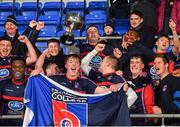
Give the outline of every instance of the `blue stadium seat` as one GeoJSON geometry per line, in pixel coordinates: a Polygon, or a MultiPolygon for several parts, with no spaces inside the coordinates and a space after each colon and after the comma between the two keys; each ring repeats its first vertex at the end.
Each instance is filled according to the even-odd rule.
{"type": "Polygon", "coordinates": [[[107,1],[90,1],[89,4],[88,9],[89,11],[96,10],[106,10],[107,8],[107,1]]]}
{"type": "MultiPolygon", "coordinates": [[[[60,2],[45,2],[44,5],[44,9],[43,7],[44,11],[56,10],[60,10],[61,4],[60,2]]],[[[62,3],[62,7],[64,10],[65,6],[65,4],[63,1],[62,3]]]]}
{"type": "Polygon", "coordinates": [[[63,30],[61,30],[57,32],[56,35],[58,37],[62,36],[63,35],[65,31],[63,30]]]}
{"type": "Polygon", "coordinates": [[[128,31],[129,27],[123,26],[116,26],[114,31],[120,35],[122,35],[126,33],[128,31]]]}
{"type": "Polygon", "coordinates": [[[4,34],[4,32],[2,31],[0,31],[0,36],[1,38],[4,34]]]}
{"type": "Polygon", "coordinates": [[[18,30],[19,34],[22,34],[28,26],[27,24],[23,25],[24,24],[19,24],[18,26],[18,30]]]}
{"type": "Polygon", "coordinates": [[[86,21],[84,22],[89,23],[105,23],[107,18],[107,15],[104,14],[100,15],[94,14],[96,15],[92,14],[88,14],[87,16],[86,14],[86,20],[85,18],[86,21]]]}
{"type": "Polygon", "coordinates": [[[47,42],[36,42],[35,44],[38,49],[42,52],[47,48],[47,42]]]}
{"type": "Polygon", "coordinates": [[[0,16],[4,16],[7,17],[8,15],[12,15],[14,13],[11,11],[1,11],[0,14],[0,16]]]}
{"type": "MultiPolygon", "coordinates": [[[[52,15],[50,14],[54,15],[57,14],[57,17],[59,15],[60,11],[61,3],[59,2],[45,2],[44,5],[43,10],[45,15],[52,15]]],[[[63,1],[62,3],[62,11],[63,11],[65,7],[65,3],[63,1]]]]}
{"type": "Polygon", "coordinates": [[[42,37],[55,37],[56,36],[57,26],[58,25],[45,25],[45,27],[40,31],[39,36],[42,37]]]}
{"type": "Polygon", "coordinates": [[[0,18],[0,25],[3,25],[3,27],[7,16],[1,15],[0,18]]]}
{"type": "Polygon", "coordinates": [[[12,14],[12,10],[16,11],[15,12],[15,15],[18,15],[19,13],[20,7],[20,3],[16,2],[15,1],[15,6],[13,9],[13,2],[1,2],[0,5],[0,15],[7,15],[5,16],[12,14]]]}
{"type": "Polygon", "coordinates": [[[59,17],[56,15],[41,15],[43,16],[39,16],[39,21],[42,21],[46,24],[57,25],[59,22],[59,17]]]}
{"type": "MultiPolygon", "coordinates": [[[[37,8],[36,10],[37,3],[35,2],[23,2],[21,8],[20,8],[22,15],[27,16],[29,16],[36,15],[37,8]]],[[[39,9],[38,7],[39,11],[38,13],[40,14],[38,15],[42,15],[41,11],[42,13],[42,4],[40,1],[39,5],[39,9]]]]}
{"type": "Polygon", "coordinates": [[[28,25],[31,20],[36,20],[36,15],[29,16],[25,16],[21,15],[23,16],[17,16],[16,18],[17,20],[19,25],[28,25]]]}
{"type": "Polygon", "coordinates": [[[84,10],[84,2],[67,2],[66,6],[66,10],[84,10]]]}
{"type": "Polygon", "coordinates": [[[80,13],[81,16],[85,15],[84,14],[84,2],[67,2],[65,10],[66,13],[72,12],[75,13],[80,13]]]}
{"type": "Polygon", "coordinates": [[[4,25],[0,25],[0,31],[4,33],[5,32],[5,28],[4,25]]]}
{"type": "Polygon", "coordinates": [[[106,14],[107,16],[107,11],[105,10],[93,10],[88,13],[90,14],[97,15],[106,14]]]}

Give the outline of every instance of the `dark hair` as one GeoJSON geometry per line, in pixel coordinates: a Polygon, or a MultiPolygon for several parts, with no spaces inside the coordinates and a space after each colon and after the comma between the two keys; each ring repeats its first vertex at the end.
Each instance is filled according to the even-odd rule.
{"type": "Polygon", "coordinates": [[[71,54],[67,56],[65,60],[65,65],[69,59],[72,58],[78,59],[80,64],[81,64],[81,59],[79,55],[75,54],[71,54]]]}
{"type": "Polygon", "coordinates": [[[168,35],[164,33],[158,35],[157,40],[158,40],[163,37],[167,38],[170,42],[170,39],[168,35]]]}
{"type": "Polygon", "coordinates": [[[131,11],[130,17],[133,13],[134,14],[140,17],[141,18],[143,18],[143,14],[139,11],[133,11],[132,13],[131,11]]]}
{"type": "Polygon", "coordinates": [[[18,57],[14,57],[11,61],[11,66],[13,62],[17,60],[23,61],[26,66],[26,61],[24,57],[16,56],[18,57]]]}
{"type": "Polygon", "coordinates": [[[168,64],[170,60],[170,59],[167,55],[163,54],[156,54],[154,58],[154,60],[157,58],[162,58],[162,59],[166,65],[167,62],[168,64]]]}
{"type": "Polygon", "coordinates": [[[141,59],[141,60],[144,64],[144,60],[143,56],[136,54],[131,56],[130,55],[130,60],[134,58],[136,58],[137,60],[137,58],[141,59]]]}
{"type": "Polygon", "coordinates": [[[60,44],[60,41],[58,39],[52,38],[53,39],[49,39],[47,42],[47,46],[49,43],[56,43],[60,44]]]}
{"type": "Polygon", "coordinates": [[[1,37],[0,36],[0,41],[4,40],[12,42],[11,41],[11,39],[9,37],[5,36],[1,37]]]}

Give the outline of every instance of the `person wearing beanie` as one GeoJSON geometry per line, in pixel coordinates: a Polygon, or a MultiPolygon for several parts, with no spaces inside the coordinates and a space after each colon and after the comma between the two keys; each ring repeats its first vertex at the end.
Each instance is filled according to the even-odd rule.
{"type": "MultiPolygon", "coordinates": [[[[104,32],[103,36],[108,36],[112,37],[113,36],[119,36],[119,34],[114,32],[114,23],[111,21],[107,21],[104,25],[104,32]]],[[[114,39],[107,39],[108,44],[112,46],[113,48],[117,48],[119,44],[120,40],[114,39]]]]}
{"type": "MultiPolygon", "coordinates": [[[[27,48],[25,44],[21,43],[18,39],[19,35],[18,28],[18,23],[16,17],[14,15],[11,15],[7,16],[5,24],[5,30],[4,37],[9,38],[11,40],[12,44],[12,49],[11,54],[14,55],[23,56],[27,56],[27,48]]],[[[35,47],[35,42],[37,38],[38,34],[41,28],[42,29],[44,26],[44,22],[43,24],[38,22],[38,23],[35,21],[31,21],[29,25],[25,31],[24,31],[23,35],[26,35],[32,44],[35,49],[36,49],[36,53],[38,52],[37,49],[37,47],[35,47]]]]}
{"type": "Polygon", "coordinates": [[[114,26],[113,22],[109,21],[107,21],[104,25],[104,36],[109,36],[113,34],[114,32],[114,26]]]}

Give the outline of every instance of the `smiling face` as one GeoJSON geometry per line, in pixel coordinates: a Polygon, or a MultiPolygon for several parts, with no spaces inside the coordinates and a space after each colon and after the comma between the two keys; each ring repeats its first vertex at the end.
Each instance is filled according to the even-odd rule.
{"type": "Polygon", "coordinates": [[[132,28],[136,28],[137,27],[143,22],[143,18],[142,18],[139,16],[135,14],[131,14],[130,17],[130,24],[132,28]]]}
{"type": "Polygon", "coordinates": [[[161,77],[165,74],[168,73],[168,63],[167,63],[163,60],[164,59],[160,57],[156,57],[154,60],[154,67],[157,74],[158,75],[161,77]]]}
{"type": "Polygon", "coordinates": [[[51,56],[57,56],[60,50],[60,46],[59,43],[53,42],[52,42],[48,44],[48,50],[51,56]]]}
{"type": "Polygon", "coordinates": [[[130,60],[130,70],[132,74],[132,77],[136,78],[136,77],[142,73],[144,66],[144,64],[141,58],[139,57],[132,57],[130,60]]]}
{"type": "Polygon", "coordinates": [[[163,36],[161,37],[156,41],[157,51],[158,52],[165,52],[166,50],[169,46],[170,41],[169,40],[167,37],[163,36]]]}
{"type": "Polygon", "coordinates": [[[10,41],[8,40],[1,40],[0,43],[0,56],[3,58],[8,56],[8,54],[9,56],[12,49],[12,46],[10,41]]]}
{"type": "Polygon", "coordinates": [[[25,73],[25,68],[26,66],[23,60],[14,60],[12,64],[12,78],[16,80],[14,81],[22,81],[24,79],[25,73]]]}
{"type": "Polygon", "coordinates": [[[124,36],[124,41],[128,42],[132,42],[136,41],[140,39],[138,32],[133,30],[129,30],[124,36]]]}
{"type": "Polygon", "coordinates": [[[99,40],[100,37],[99,32],[97,28],[92,26],[93,27],[88,28],[87,33],[87,38],[90,45],[96,45],[99,40]]]}
{"type": "Polygon", "coordinates": [[[78,57],[70,56],[72,57],[68,57],[65,63],[65,66],[67,70],[67,74],[68,78],[72,78],[73,79],[78,77],[80,73],[80,59],[78,57]]]}
{"type": "Polygon", "coordinates": [[[15,36],[16,32],[18,28],[18,27],[11,22],[6,22],[5,27],[5,29],[7,33],[8,34],[12,36],[15,36]]]}

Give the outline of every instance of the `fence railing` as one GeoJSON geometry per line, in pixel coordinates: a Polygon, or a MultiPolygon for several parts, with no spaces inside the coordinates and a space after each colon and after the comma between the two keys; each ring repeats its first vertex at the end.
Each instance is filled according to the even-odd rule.
{"type": "MultiPolygon", "coordinates": [[[[170,118],[171,119],[176,118],[180,118],[180,114],[130,114],[130,117],[133,118],[160,118],[162,120],[161,125],[161,127],[165,126],[165,118],[170,118]]],[[[0,115],[0,119],[21,119],[22,117],[22,115],[0,115]]]]}

